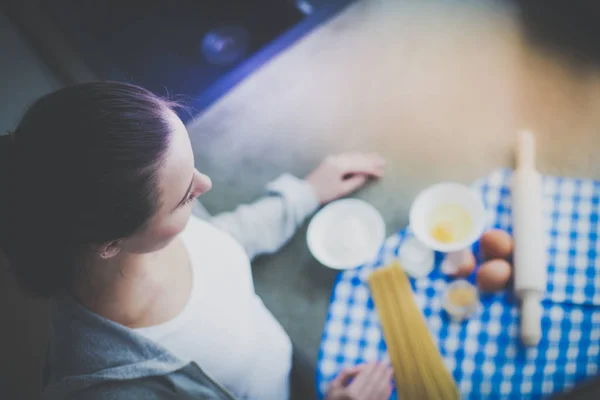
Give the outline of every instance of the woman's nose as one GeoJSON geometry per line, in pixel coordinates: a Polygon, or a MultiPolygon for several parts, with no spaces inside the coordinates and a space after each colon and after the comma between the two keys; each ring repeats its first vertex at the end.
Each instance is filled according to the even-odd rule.
{"type": "Polygon", "coordinates": [[[212,187],[212,182],[209,176],[203,174],[198,171],[197,171],[196,185],[194,193],[196,197],[201,195],[209,191],[212,187]]]}

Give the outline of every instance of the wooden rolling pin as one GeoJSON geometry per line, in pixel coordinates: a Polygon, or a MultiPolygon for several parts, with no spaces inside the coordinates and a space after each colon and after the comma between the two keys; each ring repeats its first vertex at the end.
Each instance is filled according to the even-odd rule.
{"type": "Polygon", "coordinates": [[[515,291],[521,302],[521,340],[525,346],[537,346],[541,337],[541,319],[542,311],[541,300],[546,289],[547,279],[547,256],[545,239],[544,218],[542,195],[542,177],[535,167],[535,140],[531,132],[523,132],[519,134],[517,149],[517,167],[512,180],[512,197],[513,231],[515,241],[514,256],[514,277],[515,291]]]}

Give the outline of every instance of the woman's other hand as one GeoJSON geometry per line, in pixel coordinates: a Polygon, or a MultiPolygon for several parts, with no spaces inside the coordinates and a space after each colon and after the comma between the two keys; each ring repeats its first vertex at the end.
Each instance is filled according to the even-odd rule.
{"type": "Polygon", "coordinates": [[[392,382],[393,372],[392,368],[386,365],[373,363],[345,369],[332,381],[325,400],[388,400],[392,392],[392,382]]]}
{"type": "Polygon", "coordinates": [[[385,161],[380,155],[373,153],[344,153],[342,154],[329,156],[312,172],[306,177],[306,181],[311,185],[320,201],[322,205],[347,195],[363,187],[369,178],[380,178],[384,175],[385,161]]]}

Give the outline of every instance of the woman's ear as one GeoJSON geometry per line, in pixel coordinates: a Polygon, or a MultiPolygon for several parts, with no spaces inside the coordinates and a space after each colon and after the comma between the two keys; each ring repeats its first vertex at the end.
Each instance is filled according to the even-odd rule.
{"type": "Polygon", "coordinates": [[[114,257],[120,253],[121,249],[120,245],[121,241],[117,240],[115,241],[108,242],[99,246],[98,247],[98,252],[101,258],[106,259],[104,260],[114,257]]]}

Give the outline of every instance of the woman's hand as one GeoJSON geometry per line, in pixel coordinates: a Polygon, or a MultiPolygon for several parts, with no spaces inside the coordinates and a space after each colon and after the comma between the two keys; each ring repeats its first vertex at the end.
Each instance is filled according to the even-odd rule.
{"type": "Polygon", "coordinates": [[[373,153],[344,153],[342,154],[329,156],[312,172],[306,177],[306,181],[311,185],[320,201],[322,205],[349,194],[357,190],[365,184],[370,177],[375,178],[381,178],[384,173],[385,161],[380,155],[373,153]]]}
{"type": "Polygon", "coordinates": [[[390,367],[383,364],[377,364],[373,363],[363,365],[356,367],[343,370],[332,382],[325,400],[388,400],[392,392],[392,383],[393,371],[390,367]]]}

